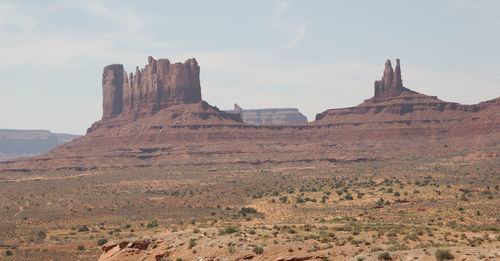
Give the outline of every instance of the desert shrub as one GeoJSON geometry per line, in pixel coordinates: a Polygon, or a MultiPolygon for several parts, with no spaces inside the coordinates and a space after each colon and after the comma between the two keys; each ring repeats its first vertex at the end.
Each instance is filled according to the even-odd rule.
{"type": "Polygon", "coordinates": [[[81,245],[78,245],[77,248],[77,250],[81,251],[85,250],[85,246],[81,245]]]}
{"type": "Polygon", "coordinates": [[[38,238],[43,240],[44,239],[46,238],[46,233],[43,231],[38,231],[37,234],[38,238]]]}
{"type": "Polygon", "coordinates": [[[378,255],[378,260],[392,260],[392,258],[388,252],[383,252],[378,255]]]}
{"type": "Polygon", "coordinates": [[[14,253],[10,250],[7,250],[5,253],[6,256],[12,256],[13,254],[14,253]]]}
{"type": "Polygon", "coordinates": [[[343,226],[334,227],[332,228],[336,231],[349,231],[353,230],[351,226],[347,225],[343,225],[343,226]]]}
{"type": "Polygon", "coordinates": [[[241,214],[256,213],[257,213],[257,210],[253,208],[249,207],[244,207],[239,211],[241,214]]]}
{"type": "Polygon", "coordinates": [[[393,251],[408,250],[408,247],[405,245],[394,245],[387,248],[388,251],[393,251]]]}
{"type": "Polygon", "coordinates": [[[374,252],[383,251],[383,248],[379,247],[375,247],[371,249],[370,252],[374,252]]]}
{"type": "Polygon", "coordinates": [[[231,242],[229,243],[228,244],[228,252],[231,254],[235,253],[236,251],[235,245],[231,242]]]}
{"type": "Polygon", "coordinates": [[[97,241],[97,245],[100,246],[101,246],[107,243],[109,241],[107,239],[103,238],[104,239],[100,239],[97,241]]]}
{"type": "Polygon", "coordinates": [[[438,249],[435,253],[435,256],[438,261],[446,260],[450,260],[454,259],[454,256],[447,250],[438,249]]]}
{"type": "Polygon", "coordinates": [[[219,234],[222,235],[235,233],[239,231],[239,228],[235,226],[229,226],[223,229],[219,230],[219,234]]]}
{"type": "Polygon", "coordinates": [[[89,231],[89,227],[88,229],[87,225],[83,225],[82,227],[78,228],[78,232],[85,232],[89,231]]]}
{"type": "Polygon", "coordinates": [[[155,220],[153,221],[152,222],[147,224],[147,228],[159,227],[157,226],[159,226],[158,221],[155,220]]]}
{"type": "Polygon", "coordinates": [[[196,239],[192,238],[193,239],[190,239],[188,244],[188,248],[191,249],[195,246],[196,246],[196,239]]]}
{"type": "Polygon", "coordinates": [[[305,203],[305,200],[299,197],[299,198],[296,199],[296,203],[305,203]]]}
{"type": "Polygon", "coordinates": [[[252,251],[257,254],[263,254],[264,250],[263,247],[259,246],[255,246],[252,251]]]}

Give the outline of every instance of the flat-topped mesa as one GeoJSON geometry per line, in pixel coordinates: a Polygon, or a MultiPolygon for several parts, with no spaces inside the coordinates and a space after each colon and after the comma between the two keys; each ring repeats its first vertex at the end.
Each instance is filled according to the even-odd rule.
{"type": "Polygon", "coordinates": [[[106,66],[103,73],[103,120],[111,119],[121,114],[125,115],[152,114],[171,105],[197,103],[201,102],[201,89],[199,76],[200,68],[197,62],[194,58],[186,60],[184,63],[179,63],[171,64],[168,59],[163,59],[155,60],[151,55],[148,59],[148,64],[141,71],[137,66],[135,74],[127,75],[121,64],[117,64],[106,66]]]}
{"type": "Polygon", "coordinates": [[[381,98],[396,97],[400,95],[404,91],[412,92],[404,87],[403,87],[400,64],[400,60],[396,58],[396,66],[394,70],[393,70],[390,59],[388,59],[385,64],[384,74],[381,80],[375,81],[374,86],[374,98],[381,98]]]}

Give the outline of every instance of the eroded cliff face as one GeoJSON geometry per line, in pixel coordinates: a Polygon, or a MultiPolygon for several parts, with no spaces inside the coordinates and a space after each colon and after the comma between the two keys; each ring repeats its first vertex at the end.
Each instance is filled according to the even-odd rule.
{"type": "Polygon", "coordinates": [[[147,114],[153,114],[160,110],[173,105],[197,103],[201,102],[201,90],[199,77],[200,69],[195,59],[189,59],[182,63],[171,64],[168,59],[163,59],[155,60],[151,55],[148,59],[148,64],[142,69],[136,68],[135,74],[130,73],[129,76],[124,70],[123,65],[119,64],[108,65],[104,68],[102,85],[103,91],[103,120],[109,120],[121,114],[133,116],[147,114]]]}
{"type": "Polygon", "coordinates": [[[124,79],[124,70],[123,65],[119,64],[107,65],[109,66],[104,67],[102,80],[103,92],[103,119],[109,119],[115,117],[120,114],[123,110],[123,101],[124,79]]]}
{"type": "Polygon", "coordinates": [[[399,96],[403,91],[410,91],[403,87],[401,72],[400,60],[396,58],[396,66],[394,71],[390,60],[388,59],[385,64],[385,67],[382,79],[375,82],[374,87],[374,98],[381,98],[394,97],[399,96]]]}

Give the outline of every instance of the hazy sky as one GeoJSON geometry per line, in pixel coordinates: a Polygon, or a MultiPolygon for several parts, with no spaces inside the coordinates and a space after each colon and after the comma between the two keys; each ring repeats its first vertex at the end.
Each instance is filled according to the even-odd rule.
{"type": "Polygon", "coordinates": [[[83,134],[90,125],[102,116],[101,70],[106,64],[123,63],[128,72],[147,63],[147,57],[168,58],[175,63],[195,56],[201,68],[202,98],[222,109],[230,109],[236,101],[244,108],[297,107],[312,121],[316,113],[329,109],[356,105],[373,95],[373,81],[381,78],[386,58],[401,58],[404,85],[416,91],[437,96],[444,100],[471,104],[500,96],[500,1],[463,0],[434,1],[287,1],[283,0],[255,1],[116,1],[94,0],[72,1],[0,1],[0,128],[31,129],[46,129],[56,132],[83,134]]]}

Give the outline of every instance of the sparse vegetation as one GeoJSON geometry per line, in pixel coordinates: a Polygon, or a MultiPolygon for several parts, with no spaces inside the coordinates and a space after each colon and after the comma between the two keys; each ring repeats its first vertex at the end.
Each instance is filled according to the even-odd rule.
{"type": "Polygon", "coordinates": [[[392,258],[389,253],[390,252],[383,252],[379,254],[378,255],[378,260],[392,260],[392,258]]]}
{"type": "MultiPolygon", "coordinates": [[[[313,172],[309,163],[283,163],[278,169],[271,165],[240,164],[229,168],[219,166],[209,167],[194,166],[137,168],[98,175],[43,181],[15,182],[16,187],[7,182],[0,183],[0,215],[7,217],[0,240],[0,245],[17,246],[9,250],[18,260],[46,260],[70,260],[69,256],[77,254],[90,260],[96,260],[102,251],[99,247],[109,242],[119,242],[134,239],[145,239],[149,250],[172,252],[171,261],[180,256],[187,260],[211,251],[221,251],[228,255],[238,255],[262,248],[264,259],[268,253],[266,245],[290,255],[300,255],[334,248],[337,256],[327,257],[331,260],[374,257],[386,252],[394,259],[404,253],[445,248],[458,257],[472,252],[479,247],[483,249],[494,248],[498,242],[500,227],[495,223],[500,191],[492,186],[497,180],[493,174],[498,158],[487,158],[483,161],[464,162],[460,167],[451,164],[434,169],[434,165],[454,160],[455,154],[439,158],[413,158],[367,162],[338,162],[333,165],[326,162],[315,162],[313,172]],[[474,179],[466,173],[474,173],[474,179]],[[56,202],[52,198],[64,198],[56,202]],[[86,247],[79,251],[78,246],[86,247]]],[[[80,175],[77,171],[52,172],[53,176],[80,175]]],[[[6,249],[0,253],[6,258],[6,249]]]]}
{"type": "Polygon", "coordinates": [[[101,246],[107,243],[109,241],[106,239],[100,239],[97,241],[97,245],[100,246],[101,246]]]}
{"type": "Polygon", "coordinates": [[[449,250],[438,249],[435,253],[435,256],[438,261],[449,260],[450,260],[454,259],[454,257],[450,252],[449,250]]]}
{"type": "Polygon", "coordinates": [[[259,255],[264,253],[264,248],[260,246],[255,246],[252,250],[254,253],[259,254],[259,255]]]}

